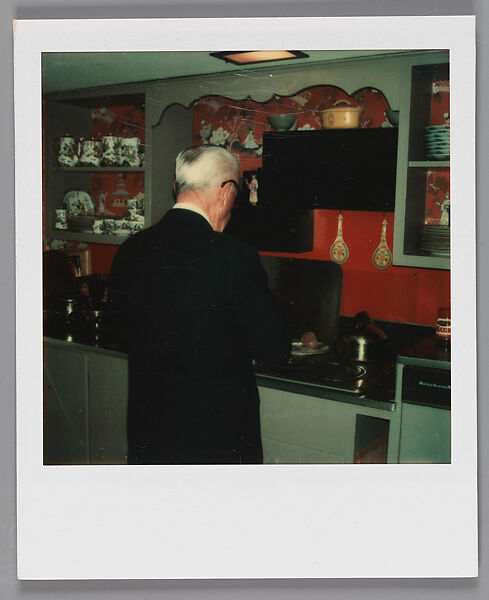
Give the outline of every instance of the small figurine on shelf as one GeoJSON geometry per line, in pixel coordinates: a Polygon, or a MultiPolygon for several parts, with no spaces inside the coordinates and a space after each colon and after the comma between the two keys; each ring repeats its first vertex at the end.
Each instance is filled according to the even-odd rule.
{"type": "Polygon", "coordinates": [[[441,211],[440,224],[442,226],[449,226],[450,222],[449,223],[450,200],[450,198],[448,194],[445,197],[444,201],[442,203],[438,202],[436,202],[439,207],[441,211]]]}
{"type": "Polygon", "coordinates": [[[104,215],[105,211],[105,207],[106,195],[104,191],[102,190],[100,194],[98,199],[99,203],[99,211],[98,211],[100,215],[104,215]]]}
{"type": "Polygon", "coordinates": [[[250,191],[249,196],[249,201],[252,206],[256,206],[258,203],[258,195],[257,191],[259,186],[256,174],[252,174],[250,179],[247,178],[246,181],[247,186],[250,191]]]}

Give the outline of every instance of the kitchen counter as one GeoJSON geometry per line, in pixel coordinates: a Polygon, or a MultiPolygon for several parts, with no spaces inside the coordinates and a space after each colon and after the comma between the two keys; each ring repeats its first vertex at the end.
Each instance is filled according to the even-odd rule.
{"type": "Polygon", "coordinates": [[[103,333],[96,334],[85,330],[77,330],[67,333],[60,327],[45,327],[44,332],[44,341],[53,342],[62,347],[68,350],[85,350],[90,349],[90,351],[97,354],[127,358],[128,356],[126,349],[119,344],[115,343],[110,337],[103,333]]]}
{"type": "Polygon", "coordinates": [[[400,364],[426,367],[439,369],[450,370],[451,364],[451,359],[450,348],[445,349],[441,347],[435,335],[432,335],[411,346],[407,350],[399,351],[397,361],[400,364]]]}
{"type": "Polygon", "coordinates": [[[69,351],[87,351],[88,348],[91,353],[108,356],[123,358],[127,359],[129,354],[116,344],[101,340],[100,341],[96,341],[87,337],[86,338],[80,337],[68,339],[51,335],[44,335],[43,340],[46,343],[50,343],[69,351]]]}
{"type": "MultiPolygon", "coordinates": [[[[371,392],[367,395],[362,395],[333,390],[323,385],[318,381],[299,373],[292,375],[280,373],[273,369],[257,367],[255,371],[257,386],[275,389],[307,396],[317,397],[360,406],[388,411],[394,411],[396,407],[394,399],[394,377],[386,377],[379,380],[372,388],[371,392]]],[[[45,331],[44,341],[62,348],[68,351],[90,351],[91,353],[108,356],[119,357],[127,359],[128,355],[124,348],[105,337],[99,336],[96,340],[95,336],[82,332],[68,336],[64,335],[59,331],[45,331]]]]}
{"type": "Polygon", "coordinates": [[[353,404],[361,406],[389,411],[394,411],[396,407],[394,398],[395,378],[394,374],[387,374],[373,384],[366,394],[358,394],[335,390],[321,384],[318,378],[303,376],[299,373],[293,375],[279,373],[275,370],[259,368],[255,372],[258,386],[276,389],[289,392],[353,404]]]}
{"type": "Polygon", "coordinates": [[[371,394],[363,396],[333,390],[312,382],[296,380],[282,376],[278,377],[267,374],[256,372],[256,380],[258,386],[276,389],[293,393],[317,397],[361,406],[389,411],[393,411],[397,408],[394,399],[394,393],[389,390],[382,391],[377,390],[371,394]]]}

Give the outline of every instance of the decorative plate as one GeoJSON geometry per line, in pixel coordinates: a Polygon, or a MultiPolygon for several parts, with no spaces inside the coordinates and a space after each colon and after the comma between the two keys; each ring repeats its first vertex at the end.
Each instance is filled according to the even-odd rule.
{"type": "Polygon", "coordinates": [[[445,124],[443,125],[435,125],[427,126],[426,125],[425,130],[430,131],[439,131],[448,130],[450,129],[450,125],[445,124]]]}
{"type": "Polygon", "coordinates": [[[446,142],[447,144],[450,140],[450,136],[444,136],[440,135],[430,136],[426,135],[425,137],[425,141],[431,143],[442,142],[446,142]]]}
{"type": "Polygon", "coordinates": [[[63,206],[67,211],[69,217],[84,216],[93,216],[95,213],[95,205],[91,196],[86,190],[69,190],[65,195],[63,201],[63,206]]]}
{"type": "Polygon", "coordinates": [[[447,160],[450,158],[450,154],[448,153],[432,153],[428,152],[427,154],[428,158],[436,160],[447,160]]]}

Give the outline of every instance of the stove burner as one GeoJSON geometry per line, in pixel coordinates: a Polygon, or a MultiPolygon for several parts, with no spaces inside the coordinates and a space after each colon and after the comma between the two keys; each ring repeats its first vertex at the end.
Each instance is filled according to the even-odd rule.
{"type": "Polygon", "coordinates": [[[325,354],[305,357],[291,357],[287,365],[277,368],[276,373],[294,379],[329,389],[356,394],[362,394],[376,383],[385,373],[387,363],[359,363],[342,361],[333,351],[325,354]]]}
{"type": "Polygon", "coordinates": [[[364,366],[334,362],[326,364],[321,367],[321,375],[324,380],[331,382],[340,382],[363,378],[367,372],[364,366]]]}

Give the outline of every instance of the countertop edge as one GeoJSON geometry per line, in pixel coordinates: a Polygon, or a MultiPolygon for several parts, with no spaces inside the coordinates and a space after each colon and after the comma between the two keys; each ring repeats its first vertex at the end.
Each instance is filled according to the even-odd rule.
{"type": "Polygon", "coordinates": [[[88,352],[121,358],[128,359],[128,353],[120,350],[107,348],[100,346],[96,346],[89,344],[85,344],[81,342],[69,341],[47,336],[43,336],[43,342],[53,346],[61,347],[64,349],[71,351],[81,351],[88,352]]]}
{"type": "Polygon", "coordinates": [[[405,365],[416,366],[427,368],[432,368],[446,370],[451,370],[451,363],[447,361],[438,360],[430,358],[419,357],[409,356],[405,356],[399,355],[397,358],[397,363],[405,365]]]}
{"type": "Polygon", "coordinates": [[[324,388],[316,384],[291,380],[282,377],[280,378],[257,372],[255,375],[257,386],[265,387],[312,397],[316,397],[347,404],[352,404],[369,408],[382,410],[386,412],[394,412],[396,409],[396,401],[386,402],[360,397],[355,395],[324,388]]]}

